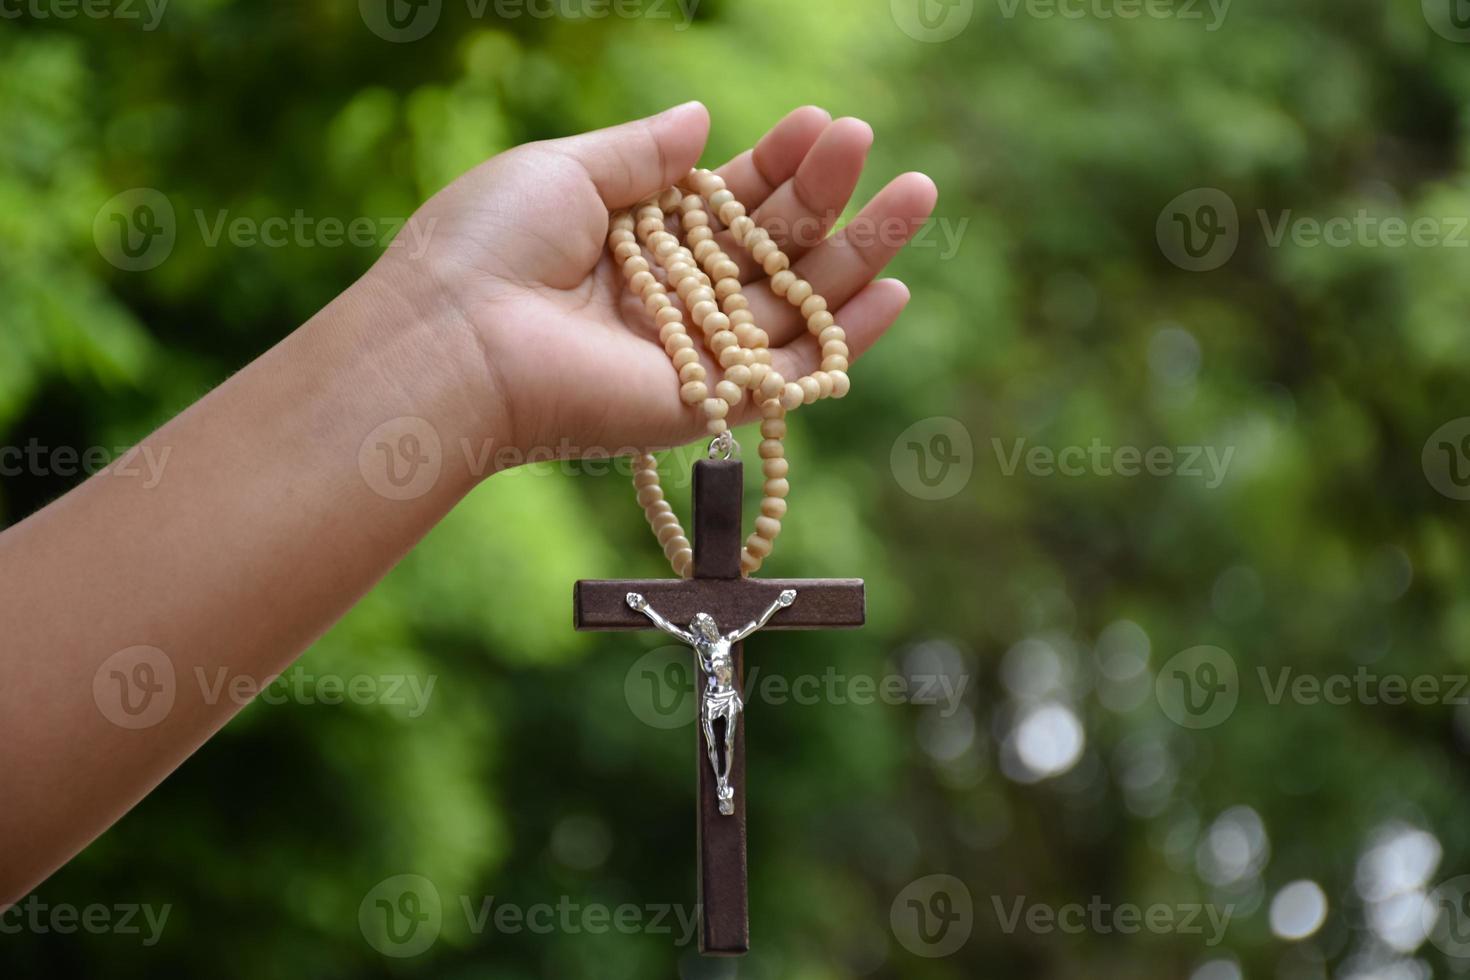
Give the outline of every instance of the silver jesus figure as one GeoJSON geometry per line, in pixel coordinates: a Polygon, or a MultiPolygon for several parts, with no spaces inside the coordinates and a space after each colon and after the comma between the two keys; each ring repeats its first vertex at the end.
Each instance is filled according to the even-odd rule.
{"type": "Polygon", "coordinates": [[[629,606],[645,615],[659,628],[694,648],[707,678],[706,688],[702,695],[700,714],[710,764],[716,778],[718,806],[721,814],[730,816],[734,811],[734,790],[729,781],[734,753],[738,715],[743,709],[743,702],[736,685],[731,647],[766,625],[775,613],[795,602],[796,590],[787,589],[755,620],[722,636],[714,619],[706,613],[696,613],[687,632],[674,625],[652,608],[640,593],[627,593],[626,600],[629,606]],[[725,722],[723,762],[714,729],[715,721],[721,719],[725,722]]]}

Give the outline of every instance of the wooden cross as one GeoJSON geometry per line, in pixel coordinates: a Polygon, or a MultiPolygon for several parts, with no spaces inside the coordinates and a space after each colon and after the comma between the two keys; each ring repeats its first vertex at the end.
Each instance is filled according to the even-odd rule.
{"type": "MultiPolygon", "coordinates": [[[[627,593],[639,592],[672,622],[686,627],[697,612],[712,615],[723,632],[735,629],[757,618],[784,588],[797,590],[796,603],[778,612],[765,629],[859,628],[865,621],[864,582],[856,579],[797,580],[741,578],[740,569],[743,466],[738,460],[701,460],[695,463],[693,488],[694,570],[693,579],[615,580],[577,581],[574,593],[575,625],[578,630],[641,630],[654,628],[647,618],[627,605],[627,593]]],[[[700,725],[694,725],[698,774],[697,885],[700,902],[700,951],[709,955],[742,955],[749,949],[745,788],[745,725],[740,713],[730,780],[735,789],[734,814],[719,814],[715,777],[707,760],[700,725]]],[[[742,643],[732,649],[737,687],[744,691],[742,643]]],[[[696,676],[695,697],[705,689],[706,676],[692,650],[696,676]]]]}

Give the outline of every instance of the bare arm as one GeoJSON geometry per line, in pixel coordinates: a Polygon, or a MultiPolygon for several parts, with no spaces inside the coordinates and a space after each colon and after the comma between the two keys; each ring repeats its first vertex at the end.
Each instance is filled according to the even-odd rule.
{"type": "Polygon", "coordinates": [[[728,634],[725,638],[731,642],[738,642],[767,625],[772,617],[781,609],[790,606],[796,599],[796,590],[783,590],[758,619],[747,624],[743,627],[728,634]]]}
{"type": "Polygon", "coordinates": [[[626,601],[630,607],[642,613],[652,621],[658,628],[691,646],[695,645],[695,638],[689,633],[671,623],[649,605],[644,597],[638,593],[628,593],[626,601]]]}

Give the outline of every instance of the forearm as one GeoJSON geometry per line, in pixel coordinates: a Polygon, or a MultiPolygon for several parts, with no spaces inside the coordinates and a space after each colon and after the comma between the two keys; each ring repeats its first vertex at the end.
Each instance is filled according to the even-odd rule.
{"type": "MultiPolygon", "coordinates": [[[[232,698],[209,698],[200,676],[214,678],[220,669],[264,683],[280,671],[374,584],[476,481],[469,464],[494,431],[492,406],[478,406],[466,379],[484,366],[469,333],[416,309],[377,277],[360,281],[295,333],[143,442],[162,469],[147,480],[104,472],[0,536],[0,783],[6,801],[0,812],[0,904],[18,897],[122,814],[239,710],[232,698]],[[373,486],[403,495],[385,480],[387,458],[371,445],[361,466],[363,442],[379,425],[397,417],[422,418],[437,432],[439,477],[408,484],[411,499],[389,499],[373,486]],[[117,652],[140,646],[158,648],[172,671],[173,705],[154,723],[146,713],[117,724],[121,682],[98,670],[117,652]]],[[[395,452],[399,433],[389,430],[384,441],[395,452]]]]}

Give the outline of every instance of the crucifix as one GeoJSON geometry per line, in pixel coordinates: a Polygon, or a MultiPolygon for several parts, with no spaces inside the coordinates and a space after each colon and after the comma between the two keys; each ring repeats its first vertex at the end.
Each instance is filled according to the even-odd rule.
{"type": "Polygon", "coordinates": [[[584,580],[575,584],[574,619],[577,630],[631,630],[661,628],[693,647],[701,724],[696,726],[698,779],[697,882],[700,906],[700,951],[708,955],[743,955],[749,948],[745,790],[745,734],[739,692],[743,685],[743,637],[758,629],[859,628],[865,620],[864,582],[854,579],[767,580],[741,577],[742,462],[734,459],[696,461],[693,485],[693,574],[690,579],[584,580]]]}

